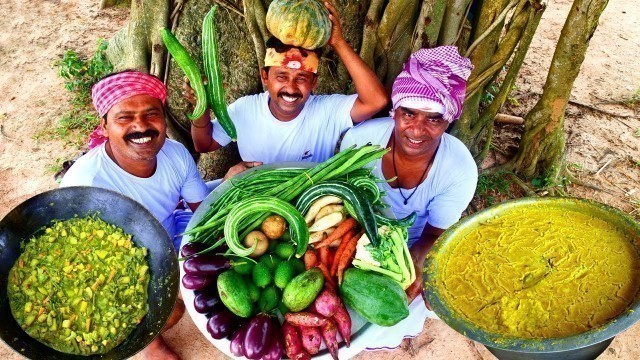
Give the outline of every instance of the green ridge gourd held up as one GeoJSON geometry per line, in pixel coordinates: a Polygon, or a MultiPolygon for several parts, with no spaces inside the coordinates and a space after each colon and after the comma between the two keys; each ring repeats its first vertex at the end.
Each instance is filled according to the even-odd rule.
{"type": "Polygon", "coordinates": [[[162,28],[161,31],[162,39],[167,49],[178,65],[184,72],[189,80],[190,84],[194,91],[197,103],[192,114],[186,116],[191,120],[195,120],[203,116],[206,110],[207,104],[207,95],[199,68],[195,63],[186,50],[172,33],[167,28],[162,28]]]}
{"type": "Polygon", "coordinates": [[[217,35],[214,23],[214,14],[218,5],[214,5],[211,10],[207,13],[203,21],[202,32],[202,46],[204,69],[205,75],[207,79],[207,86],[206,84],[209,105],[222,128],[233,141],[237,141],[237,135],[235,127],[227,112],[227,106],[225,100],[225,94],[222,82],[222,78],[218,53],[217,35]]]}

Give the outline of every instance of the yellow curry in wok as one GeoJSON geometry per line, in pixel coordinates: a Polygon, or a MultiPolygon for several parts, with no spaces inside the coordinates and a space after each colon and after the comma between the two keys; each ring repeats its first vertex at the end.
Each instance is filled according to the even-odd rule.
{"type": "Polygon", "coordinates": [[[577,334],[602,325],[626,310],[638,296],[640,285],[640,261],[637,245],[632,243],[628,233],[623,233],[607,222],[589,215],[561,208],[533,206],[525,210],[511,210],[478,225],[450,250],[438,283],[445,300],[457,313],[484,330],[504,335],[523,338],[556,338],[577,334]]]}

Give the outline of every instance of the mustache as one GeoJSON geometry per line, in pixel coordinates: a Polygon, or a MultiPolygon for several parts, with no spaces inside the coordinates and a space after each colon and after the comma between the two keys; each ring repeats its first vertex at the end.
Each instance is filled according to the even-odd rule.
{"type": "Polygon", "coordinates": [[[302,98],[302,94],[298,93],[290,94],[292,93],[283,92],[279,92],[278,95],[279,97],[284,96],[300,98],[302,98]]]}
{"type": "Polygon", "coordinates": [[[140,138],[149,137],[155,137],[159,136],[159,132],[156,130],[150,129],[143,132],[133,132],[126,135],[124,136],[125,140],[140,139],[140,138]]]}

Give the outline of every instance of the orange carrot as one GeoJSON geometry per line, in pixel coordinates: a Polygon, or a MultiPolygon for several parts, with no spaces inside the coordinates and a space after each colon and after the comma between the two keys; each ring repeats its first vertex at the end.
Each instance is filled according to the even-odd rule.
{"type": "Polygon", "coordinates": [[[317,252],[314,250],[310,248],[308,248],[304,255],[305,270],[309,270],[311,268],[315,267],[318,262],[317,256],[317,252]]]}
{"type": "Polygon", "coordinates": [[[321,264],[322,262],[328,269],[330,265],[329,264],[330,261],[329,256],[330,258],[329,248],[327,247],[323,247],[318,250],[320,260],[321,264]]]}
{"type": "Polygon", "coordinates": [[[317,249],[322,247],[329,246],[335,240],[341,237],[358,224],[356,220],[352,218],[348,218],[340,224],[334,231],[325,238],[319,242],[314,244],[314,247],[317,249]]]}
{"type": "Polygon", "coordinates": [[[357,242],[363,233],[362,231],[355,236],[352,237],[349,241],[343,252],[339,261],[337,272],[338,280],[338,284],[341,284],[342,280],[342,276],[345,270],[351,263],[356,251],[357,242]]]}
{"type": "Polygon", "coordinates": [[[324,276],[325,280],[325,284],[329,286],[331,289],[335,291],[336,289],[335,281],[334,280],[331,276],[328,269],[327,268],[324,263],[320,262],[315,266],[317,267],[321,270],[324,276]]]}
{"type": "Polygon", "coordinates": [[[356,233],[354,229],[351,229],[350,231],[345,234],[342,238],[340,245],[337,249],[334,257],[333,262],[331,269],[331,275],[335,276],[336,275],[340,257],[344,251],[344,249],[348,243],[349,241],[356,233]]]}
{"type": "Polygon", "coordinates": [[[337,248],[329,248],[329,251],[327,268],[330,269],[332,268],[334,261],[337,248]]]}

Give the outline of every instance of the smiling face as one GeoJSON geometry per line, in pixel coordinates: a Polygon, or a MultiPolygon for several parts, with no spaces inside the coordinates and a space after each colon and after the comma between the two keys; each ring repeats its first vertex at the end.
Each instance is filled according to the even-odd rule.
{"type": "Polygon", "coordinates": [[[261,70],[262,83],[266,86],[270,96],[269,107],[274,117],[282,121],[288,121],[293,119],[299,115],[311,93],[315,89],[317,82],[317,76],[308,71],[291,69],[278,66],[271,66],[266,72],[265,68],[261,70]]]}
{"type": "Polygon", "coordinates": [[[119,102],[108,111],[106,120],[101,121],[105,136],[109,138],[108,145],[112,156],[117,163],[127,171],[127,165],[138,166],[143,163],[154,162],[157,154],[164,144],[166,137],[166,122],[164,118],[163,106],[159,99],[146,95],[137,95],[119,102]]]}
{"type": "Polygon", "coordinates": [[[404,154],[411,156],[419,156],[427,154],[438,146],[440,138],[447,128],[449,123],[442,119],[442,114],[435,112],[429,112],[401,107],[395,110],[394,116],[395,124],[394,139],[397,146],[404,154]]]}

